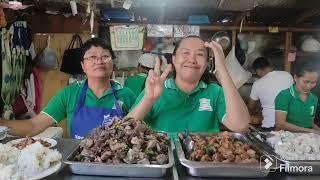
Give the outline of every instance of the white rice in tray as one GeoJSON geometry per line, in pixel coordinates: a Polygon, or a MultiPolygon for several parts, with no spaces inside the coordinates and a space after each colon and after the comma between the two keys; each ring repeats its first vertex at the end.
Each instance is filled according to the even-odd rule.
{"type": "Polygon", "coordinates": [[[61,160],[61,154],[57,150],[53,150],[43,146],[40,142],[37,142],[32,144],[21,150],[18,149],[9,145],[4,144],[0,144],[0,180],[16,179],[18,180],[33,176],[49,168],[51,163],[56,162],[61,160]]]}
{"type": "Polygon", "coordinates": [[[279,134],[281,134],[281,142],[274,145],[275,152],[279,155],[284,159],[289,160],[320,160],[320,136],[316,134],[310,133],[292,133],[287,131],[283,131],[279,134]]]}

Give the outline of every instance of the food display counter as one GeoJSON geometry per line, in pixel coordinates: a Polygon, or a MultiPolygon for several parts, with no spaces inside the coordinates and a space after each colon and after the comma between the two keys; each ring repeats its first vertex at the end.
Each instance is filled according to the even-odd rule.
{"type": "MultiPolygon", "coordinates": [[[[229,179],[224,177],[222,178],[215,178],[217,177],[208,178],[194,177],[187,174],[186,170],[177,160],[175,149],[174,148],[175,163],[174,165],[163,178],[139,178],[117,177],[95,176],[89,176],[77,175],[72,173],[67,165],[62,165],[61,169],[55,173],[45,178],[51,180],[61,179],[66,180],[70,179],[75,180],[92,180],[113,179],[117,180],[117,179],[121,180],[128,179],[133,180],[144,179],[149,180],[153,179],[158,180],[156,179],[173,180],[177,179],[186,180],[191,180],[214,179],[229,179]]],[[[252,179],[285,180],[320,180],[320,175],[290,175],[278,172],[270,172],[268,176],[263,178],[249,178],[252,179]]],[[[71,139],[56,139],[58,143],[56,147],[60,152],[64,158],[77,147],[80,141],[71,139]]],[[[239,179],[237,178],[229,178],[232,179],[239,179]]],[[[246,179],[245,177],[241,179],[246,179]]]]}

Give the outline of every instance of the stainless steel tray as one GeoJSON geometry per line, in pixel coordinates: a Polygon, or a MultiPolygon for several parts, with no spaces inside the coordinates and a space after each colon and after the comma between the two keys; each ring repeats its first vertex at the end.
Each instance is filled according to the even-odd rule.
{"type": "MultiPolygon", "coordinates": [[[[277,168],[278,168],[280,172],[285,172],[289,174],[300,175],[310,175],[308,174],[319,175],[320,173],[320,160],[288,160],[284,159],[274,151],[274,149],[266,142],[262,139],[257,138],[258,133],[256,132],[249,132],[248,134],[247,132],[247,137],[260,148],[264,149],[268,154],[275,157],[279,163],[277,168]],[[299,171],[285,170],[285,167],[304,167],[308,168],[310,165],[312,168],[312,172],[306,171],[299,172],[301,171],[299,171]],[[279,164],[284,164],[282,165],[281,165],[281,169],[279,164]]],[[[259,132],[266,135],[267,135],[267,132],[259,132]]]]}
{"type": "MultiPolygon", "coordinates": [[[[245,177],[250,178],[265,177],[269,174],[269,170],[260,169],[260,163],[231,163],[201,162],[188,160],[185,155],[183,144],[177,135],[175,138],[175,144],[178,157],[181,164],[186,167],[187,172],[192,176],[203,177],[245,177]]],[[[233,133],[234,138],[243,142],[247,143],[253,147],[256,151],[259,156],[266,155],[264,151],[259,149],[250,142],[244,135],[237,133],[233,133]]],[[[196,133],[203,136],[217,135],[219,133],[196,133]]]]}
{"type": "Polygon", "coordinates": [[[108,164],[93,162],[88,163],[84,162],[72,161],[73,157],[77,154],[79,147],[78,145],[77,148],[71,153],[67,157],[63,162],[68,165],[69,165],[71,172],[75,174],[86,175],[112,176],[131,177],[160,177],[164,176],[167,172],[174,164],[174,160],[171,145],[168,150],[169,163],[162,165],[154,165],[132,164],[108,164]]]}

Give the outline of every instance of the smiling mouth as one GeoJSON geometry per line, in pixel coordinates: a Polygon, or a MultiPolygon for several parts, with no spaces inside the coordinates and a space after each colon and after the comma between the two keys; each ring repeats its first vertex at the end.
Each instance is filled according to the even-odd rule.
{"type": "Polygon", "coordinates": [[[95,70],[106,70],[106,68],[102,67],[98,67],[98,68],[93,69],[95,70]]]}
{"type": "Polygon", "coordinates": [[[185,68],[198,69],[199,69],[199,67],[191,66],[184,66],[185,68]]]}

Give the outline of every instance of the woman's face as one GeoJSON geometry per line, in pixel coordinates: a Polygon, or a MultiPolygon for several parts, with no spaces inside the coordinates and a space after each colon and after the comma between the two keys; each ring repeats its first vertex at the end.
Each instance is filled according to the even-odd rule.
{"type": "Polygon", "coordinates": [[[93,46],[89,49],[88,49],[84,55],[83,59],[84,59],[81,64],[82,64],[83,71],[84,71],[88,78],[110,78],[111,75],[113,70],[113,66],[112,57],[110,51],[101,47],[97,47],[93,46]]]}
{"type": "Polygon", "coordinates": [[[301,91],[299,92],[305,93],[309,93],[316,85],[318,77],[318,73],[316,72],[304,72],[303,76],[299,77],[295,75],[294,78],[296,85],[297,89],[301,91]]]}
{"type": "Polygon", "coordinates": [[[198,38],[187,38],[183,40],[182,40],[179,47],[176,52],[176,53],[172,58],[172,62],[174,66],[176,73],[176,78],[179,78],[183,80],[191,82],[198,82],[205,71],[208,65],[207,56],[207,51],[202,40],[198,38]]]}

